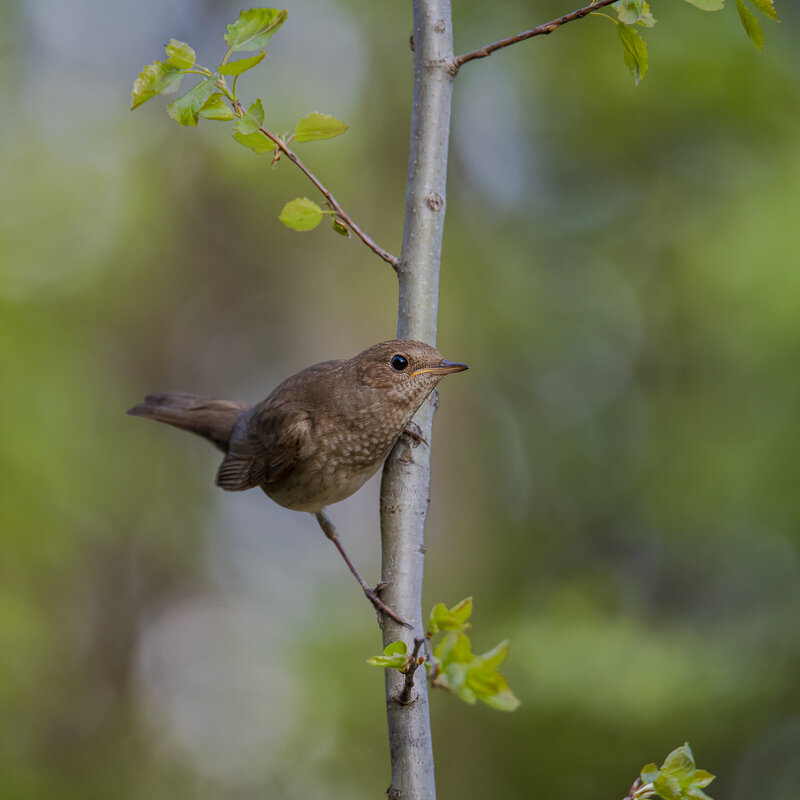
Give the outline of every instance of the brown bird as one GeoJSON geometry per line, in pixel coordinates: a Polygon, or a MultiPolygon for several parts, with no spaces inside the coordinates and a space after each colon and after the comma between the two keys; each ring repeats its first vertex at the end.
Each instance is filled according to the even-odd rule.
{"type": "Polygon", "coordinates": [[[445,360],[435,348],[415,340],[392,340],[376,344],[350,359],[329,361],[313,365],[284,380],[264,401],[252,406],[245,402],[199,397],[184,393],[149,394],[143,403],[128,410],[127,414],[150,418],[202,436],[226,454],[217,474],[216,484],[227,491],[238,491],[259,487],[280,506],[314,514],[326,536],[332,540],[379,614],[386,613],[404,625],[408,624],[378,598],[379,587],[371,588],[362,578],[347,555],[324,508],[352,495],[378,470],[420,406],[445,374],[468,370],[468,365],[445,360]]]}

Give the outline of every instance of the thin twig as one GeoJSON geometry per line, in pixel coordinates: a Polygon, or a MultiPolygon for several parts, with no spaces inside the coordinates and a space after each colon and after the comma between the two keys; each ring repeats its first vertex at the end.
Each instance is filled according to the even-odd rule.
{"type": "Polygon", "coordinates": [[[411,700],[411,694],[414,683],[414,674],[418,667],[425,662],[425,658],[419,656],[419,651],[425,640],[424,638],[415,638],[414,643],[414,648],[408,661],[408,665],[405,671],[405,680],[403,688],[398,698],[398,702],[403,705],[407,705],[411,700]]]}
{"type": "MultiPolygon", "coordinates": [[[[281,152],[301,170],[315,186],[325,198],[329,206],[340,220],[371,250],[397,270],[399,259],[381,247],[358,226],[342,207],[331,193],[291,149],[274,134],[263,127],[259,127],[260,132],[271,140],[281,152]]],[[[246,112],[238,101],[234,101],[234,105],[240,116],[246,112]]]]}
{"type": "Polygon", "coordinates": [[[454,57],[451,63],[451,70],[454,74],[463,64],[476,59],[487,57],[498,50],[536,36],[550,34],[564,24],[584,17],[597,9],[611,4],[614,0],[596,0],[598,1],[549,22],[511,37],[497,41],[479,49],[454,57]]]}

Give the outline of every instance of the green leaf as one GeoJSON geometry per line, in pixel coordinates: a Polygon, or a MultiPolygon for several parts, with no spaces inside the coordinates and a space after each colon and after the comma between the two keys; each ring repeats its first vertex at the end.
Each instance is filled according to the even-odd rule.
{"type": "Polygon", "coordinates": [[[689,800],[712,800],[709,796],[698,787],[694,785],[690,785],[684,792],[683,797],[689,800]]]}
{"type": "Polygon", "coordinates": [[[237,76],[258,65],[265,57],[267,53],[263,52],[255,56],[243,58],[223,65],[218,68],[218,72],[224,75],[237,76]]]}
{"type": "Polygon", "coordinates": [[[210,120],[227,121],[235,119],[235,114],[226,101],[224,95],[220,93],[213,93],[199,110],[199,116],[210,120]]]}
{"type": "Polygon", "coordinates": [[[442,603],[438,603],[432,610],[429,619],[429,631],[432,635],[439,632],[448,630],[457,631],[461,631],[468,627],[467,622],[472,613],[473,601],[471,597],[461,601],[449,609],[442,603]]]}
{"type": "Polygon", "coordinates": [[[640,775],[641,780],[643,784],[652,783],[657,779],[659,772],[658,766],[654,763],[649,763],[642,768],[640,775]]]}
{"type": "Polygon", "coordinates": [[[324,211],[315,203],[307,198],[296,198],[285,205],[280,213],[279,218],[286,226],[297,231],[306,231],[311,230],[318,226],[322,218],[324,211]]]}
{"type": "Polygon", "coordinates": [[[642,16],[638,19],[637,24],[644,27],[650,28],[655,27],[656,21],[652,14],[648,3],[644,1],[642,16]]]}
{"type": "Polygon", "coordinates": [[[516,710],[520,705],[520,701],[509,688],[507,688],[485,697],[478,697],[483,702],[496,710],[512,712],[516,710]]]}
{"type": "Polygon", "coordinates": [[[691,778],[691,784],[699,788],[703,788],[707,786],[715,779],[714,775],[704,770],[697,770],[691,778]]]}
{"type": "Polygon", "coordinates": [[[350,236],[350,232],[348,228],[341,222],[335,217],[332,217],[332,227],[335,232],[347,238],[351,237],[350,236]]]}
{"type": "Polygon", "coordinates": [[[759,23],[756,17],[744,3],[743,0],[736,0],[737,9],[741,23],[754,46],[760,51],[763,47],[764,43],[764,37],[759,23]]]}
{"type": "Polygon", "coordinates": [[[316,140],[330,139],[343,133],[349,128],[347,124],[330,115],[315,112],[298,121],[295,130],[295,137],[298,142],[305,142],[316,140]]]}
{"type": "Polygon", "coordinates": [[[468,667],[466,681],[467,685],[477,698],[499,710],[514,711],[519,705],[519,701],[510,689],[504,677],[497,672],[497,668],[507,656],[508,650],[508,642],[504,641],[486,653],[474,658],[468,667]]]}
{"type": "Polygon", "coordinates": [[[633,76],[636,86],[644,76],[647,69],[647,48],[645,42],[637,32],[632,28],[621,23],[617,23],[617,30],[623,45],[623,50],[624,62],[633,76]]]}
{"type": "Polygon", "coordinates": [[[695,761],[690,747],[688,743],[672,751],[666,758],[660,770],[662,775],[676,778],[680,783],[687,782],[693,776],[696,770],[695,761]]]}
{"type": "Polygon", "coordinates": [[[662,772],[653,783],[654,791],[664,800],[683,800],[682,796],[683,792],[679,783],[675,778],[666,776],[662,772]]]}
{"type": "Polygon", "coordinates": [[[465,634],[458,631],[449,631],[434,650],[434,654],[440,661],[443,667],[446,668],[451,664],[456,663],[467,664],[472,661],[474,657],[471,651],[471,644],[469,639],[465,634]]]}
{"type": "Polygon", "coordinates": [[[273,153],[276,146],[268,137],[259,132],[244,135],[238,131],[234,131],[233,136],[237,142],[259,154],[266,153],[273,153]]]}
{"type": "Polygon", "coordinates": [[[724,8],[726,0],[685,0],[702,11],[717,11],[724,8]]]}
{"type": "Polygon", "coordinates": [[[641,17],[643,13],[643,0],[618,0],[617,10],[619,21],[627,25],[635,24],[641,17]]]}
{"type": "Polygon", "coordinates": [[[193,48],[186,43],[173,39],[171,39],[169,44],[165,48],[169,63],[178,69],[184,70],[189,69],[193,66],[196,60],[196,54],[193,48]]]}
{"type": "Polygon", "coordinates": [[[712,800],[701,789],[714,781],[714,775],[704,770],[697,770],[690,746],[686,743],[669,754],[660,769],[653,763],[648,764],[642,769],[640,777],[643,784],[652,784],[653,790],[663,800],[712,800]]]}
{"type": "Polygon", "coordinates": [[[144,67],[133,84],[131,111],[158,94],[165,94],[176,90],[183,76],[179,69],[172,64],[164,61],[157,61],[144,67]]]}
{"type": "Polygon", "coordinates": [[[263,124],[264,120],[264,110],[261,100],[257,99],[240,119],[237,125],[238,132],[246,136],[257,132],[263,124]]]}
{"type": "Polygon", "coordinates": [[[483,654],[474,658],[473,664],[484,666],[490,669],[494,670],[504,661],[508,654],[509,642],[505,640],[495,647],[483,654]]]}
{"type": "Polygon", "coordinates": [[[463,663],[459,662],[455,662],[451,664],[442,672],[437,680],[442,685],[454,692],[465,702],[473,705],[477,700],[475,694],[467,685],[466,681],[467,673],[467,666],[463,663]]]}
{"type": "Polygon", "coordinates": [[[390,644],[385,647],[382,654],[367,659],[367,663],[377,667],[402,669],[407,661],[407,645],[402,641],[398,641],[390,644]]]}
{"type": "Polygon", "coordinates": [[[772,0],[751,0],[752,4],[760,11],[770,18],[777,21],[778,17],[772,0]]]}
{"type": "Polygon", "coordinates": [[[199,112],[213,92],[215,82],[213,78],[209,78],[198,84],[181,97],[169,104],[167,110],[170,116],[181,125],[196,126],[199,116],[199,112]]]}
{"type": "Polygon", "coordinates": [[[288,15],[286,10],[263,8],[255,8],[247,11],[242,11],[235,22],[227,26],[227,31],[224,38],[231,50],[236,51],[258,50],[264,48],[271,37],[285,21],[288,15]]]}

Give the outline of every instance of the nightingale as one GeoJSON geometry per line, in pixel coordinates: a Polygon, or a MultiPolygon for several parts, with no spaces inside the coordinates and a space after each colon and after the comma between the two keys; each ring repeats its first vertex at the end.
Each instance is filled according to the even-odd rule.
{"type": "Polygon", "coordinates": [[[466,364],[447,361],[434,347],[418,341],[396,339],[375,344],[349,360],[333,360],[315,364],[286,379],[264,400],[252,406],[246,402],[201,397],[185,393],[152,394],[126,413],[166,423],[205,438],[225,454],[216,476],[216,485],[230,492],[260,487],[272,500],[289,509],[311,513],[339,551],[381,619],[384,612],[407,627],[411,627],[378,597],[381,585],[370,587],[362,578],[345,551],[325,508],[352,495],[380,468],[399,437],[405,432],[424,442],[420,436],[407,428],[410,420],[444,375],[469,369],[466,364]]]}

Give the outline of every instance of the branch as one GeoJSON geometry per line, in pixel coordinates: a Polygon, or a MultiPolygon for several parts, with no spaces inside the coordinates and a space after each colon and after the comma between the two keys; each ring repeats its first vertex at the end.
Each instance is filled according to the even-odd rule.
{"type": "Polygon", "coordinates": [[[511,37],[497,41],[479,49],[454,57],[450,63],[452,72],[456,73],[462,65],[473,60],[487,57],[498,50],[536,36],[550,34],[566,23],[583,18],[597,9],[611,4],[617,0],[596,0],[598,1],[549,22],[511,37]]]}
{"type": "Polygon", "coordinates": [[[405,679],[403,689],[398,699],[399,704],[406,705],[411,702],[411,694],[414,684],[414,675],[418,667],[425,662],[425,657],[419,657],[419,651],[425,640],[425,638],[416,637],[414,641],[414,648],[408,660],[408,665],[405,672],[405,679]]]}
{"type": "MultiPolygon", "coordinates": [[[[436,344],[439,272],[445,207],[447,161],[453,74],[449,68],[453,56],[450,0],[413,0],[414,85],[402,256],[397,266],[399,285],[398,336],[436,344]]],[[[401,437],[385,463],[381,490],[382,580],[387,584],[382,594],[387,603],[414,625],[416,637],[424,637],[421,601],[424,560],[424,526],[430,495],[430,448],[412,446],[407,437],[401,437]]],[[[396,699],[402,695],[405,678],[397,669],[386,670],[386,700],[392,773],[389,797],[405,800],[432,800],[436,797],[427,682],[417,682],[415,702],[403,705],[396,699]]],[[[415,417],[423,438],[430,443],[435,400],[435,392],[424,404],[415,417]]],[[[385,646],[408,635],[393,620],[386,620],[383,636],[385,646]]]]}
{"type": "MultiPolygon", "coordinates": [[[[273,142],[279,150],[305,174],[325,198],[329,207],[335,212],[337,217],[370,249],[395,269],[398,270],[398,259],[380,246],[360,228],[338,202],[333,195],[290,148],[278,137],[263,127],[259,127],[259,131],[273,142]]],[[[240,117],[245,113],[245,109],[238,100],[233,100],[233,106],[240,117]]]]}

